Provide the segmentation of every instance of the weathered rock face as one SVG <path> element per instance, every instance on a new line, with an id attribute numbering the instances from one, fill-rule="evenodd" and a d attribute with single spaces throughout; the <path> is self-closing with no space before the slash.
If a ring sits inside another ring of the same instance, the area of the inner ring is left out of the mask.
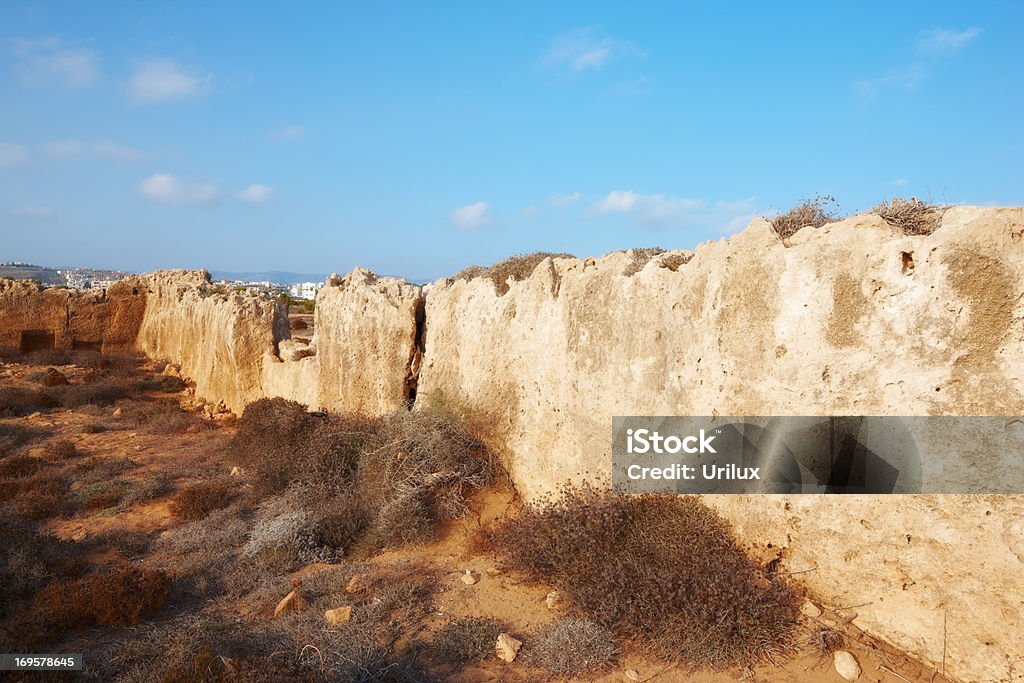
<path id="1" fill-rule="evenodd" d="M 88 348 L 110 352 L 134 349 L 145 306 L 145 291 L 138 278 L 129 278 L 105 290 L 81 292 L 58 288 L 44 289 L 31 282 L 7 280 L 0 281 L 0 346 L 23 351 Z"/>
<path id="2" fill-rule="evenodd" d="M 436 282 L 426 298 L 426 348 L 419 392 L 436 392 L 484 413 L 492 429 L 487 441 L 502 454 L 521 493 L 532 500 L 566 480 L 608 480 L 612 415 L 1020 415 L 1024 407 L 1024 209 L 957 207 L 945 212 L 940 230 L 929 236 L 904 237 L 875 216 L 862 215 L 815 230 L 801 230 L 785 245 L 759 220 L 730 240 L 700 245 L 686 264 L 687 254 L 656 258 L 630 277 L 631 254 L 616 253 L 597 259 L 550 259 L 500 297 L 488 280 Z M 723 496 L 708 498 L 756 547 L 783 555 L 791 569 L 819 568 L 800 577 L 834 603 L 861 604 L 856 623 L 931 662 L 941 656 L 943 609 L 956 626 L 957 642 L 947 642 L 947 670 L 970 680 L 1005 680 L 1009 654 L 1024 651 L 1024 578 L 1021 534 L 1024 496 L 805 497 Z"/>
<path id="3" fill-rule="evenodd" d="M 181 374 L 195 382 L 197 395 L 214 402 L 222 400 L 230 410 L 240 414 L 246 404 L 264 396 L 262 382 L 264 355 L 275 352 L 277 342 L 288 337 L 287 314 L 277 300 L 247 292 L 223 291 L 210 285 L 206 271 L 161 271 L 147 276 L 148 292 L 145 313 L 138 338 L 138 348 L 152 358 L 170 361 L 181 365 Z"/>
<path id="4" fill-rule="evenodd" d="M 392 278 L 380 278 L 366 270 L 358 269 L 343 278 L 331 278 L 317 296 L 314 329 L 320 371 L 319 390 L 319 405 L 326 409 L 375 415 L 390 412 L 403 406 L 414 395 L 419 363 L 418 322 L 423 305 L 423 295 L 420 287 Z"/>

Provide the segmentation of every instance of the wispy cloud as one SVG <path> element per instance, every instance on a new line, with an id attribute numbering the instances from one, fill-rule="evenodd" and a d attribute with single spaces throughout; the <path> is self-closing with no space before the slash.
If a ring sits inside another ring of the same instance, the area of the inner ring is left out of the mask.
<path id="1" fill-rule="evenodd" d="M 298 124 L 286 124 L 281 125 L 274 133 L 275 138 L 283 140 L 292 140 L 303 139 L 305 136 L 305 130 L 303 126 Z"/>
<path id="2" fill-rule="evenodd" d="M 173 61 L 162 59 L 154 59 L 139 64 L 128 85 L 129 96 L 137 104 L 147 104 L 178 100 L 205 94 L 212 88 L 212 75 L 187 70 Z"/>
<path id="3" fill-rule="evenodd" d="M 485 227 L 492 222 L 489 212 L 489 204 L 486 202 L 478 202 L 457 208 L 452 212 L 451 217 L 452 224 L 459 229 L 467 230 L 471 230 Z"/>
<path id="4" fill-rule="evenodd" d="M 19 38 L 12 41 L 12 51 L 18 60 L 14 70 L 23 82 L 40 85 L 54 83 L 69 89 L 77 89 L 91 86 L 99 79 L 100 71 L 98 56 L 93 50 L 66 45 L 58 36 L 39 39 L 31 39 Z"/>
<path id="5" fill-rule="evenodd" d="M 108 140 L 96 142 L 89 142 L 73 140 L 58 140 L 44 144 L 43 149 L 47 155 L 58 158 L 77 157 L 96 157 L 120 160 L 128 160 L 137 159 L 142 156 L 141 152 L 134 148 L 118 144 Z"/>
<path id="6" fill-rule="evenodd" d="M 755 198 L 732 201 L 719 201 L 709 205 L 704 199 L 676 197 L 662 194 L 643 194 L 630 190 L 614 190 L 590 207 L 588 213 L 590 217 L 608 214 L 627 214 L 636 227 L 648 229 L 661 229 L 698 226 L 717 228 L 724 233 L 739 229 L 759 214 L 755 209 Z"/>
<path id="7" fill-rule="evenodd" d="M 909 184 L 909 180 L 905 178 L 898 178 L 892 182 L 892 186 L 897 187 L 901 187 L 905 186 Z"/>
<path id="8" fill-rule="evenodd" d="M 37 218 L 46 218 L 52 216 L 55 212 L 52 207 L 44 206 L 24 206 L 10 209 L 11 215 Z"/>
<path id="9" fill-rule="evenodd" d="M 647 51 L 631 43 L 612 37 L 599 27 L 591 26 L 571 30 L 558 36 L 553 40 L 544 60 L 547 65 L 567 69 L 576 72 L 591 70 L 600 70 L 613 60 L 628 56 L 646 56 Z"/>
<path id="10" fill-rule="evenodd" d="M 29 158 L 29 153 L 26 147 L 22 145 L 13 143 L 0 142 L 0 167 L 5 167 L 21 165 L 27 162 Z"/>
<path id="11" fill-rule="evenodd" d="M 869 100 L 874 98 L 883 91 L 890 89 L 897 89 L 908 91 L 915 89 L 925 77 L 925 69 L 919 63 L 906 68 L 890 70 L 878 77 L 869 79 L 863 79 L 854 83 L 853 88 L 855 93 L 863 100 Z"/>
<path id="12" fill-rule="evenodd" d="M 209 183 L 198 183 L 182 181 L 174 175 L 158 173 L 147 178 L 140 183 L 139 190 L 142 194 L 155 201 L 171 204 L 186 205 L 198 205 L 214 203 L 219 197 L 219 192 L 215 184 Z"/>
<path id="13" fill-rule="evenodd" d="M 982 33 L 982 29 L 975 27 L 971 27 L 960 31 L 943 28 L 934 28 L 923 32 L 918 42 L 918 48 L 922 51 L 927 53 L 947 55 L 956 53 L 975 40 Z"/>
<path id="14" fill-rule="evenodd" d="M 262 204 L 269 201 L 274 191 L 274 188 L 260 184 L 253 184 L 242 190 L 236 193 L 236 197 L 240 200 L 249 203 Z"/>
<path id="15" fill-rule="evenodd" d="M 573 192 L 568 194 L 552 194 L 548 200 L 551 206 L 558 208 L 565 208 L 579 202 L 584 198 L 581 192 Z"/>

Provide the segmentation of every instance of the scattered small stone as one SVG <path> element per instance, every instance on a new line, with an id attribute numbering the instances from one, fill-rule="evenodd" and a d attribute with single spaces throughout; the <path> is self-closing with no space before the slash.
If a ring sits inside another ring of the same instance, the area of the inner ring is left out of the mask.
<path id="1" fill-rule="evenodd" d="M 41 413 L 37 411 L 27 416 L 27 419 L 35 419 L 41 417 Z"/>
<path id="2" fill-rule="evenodd" d="M 292 611 L 301 612 L 308 606 L 307 601 L 299 594 L 298 590 L 292 590 L 276 606 L 274 612 L 274 618 L 279 617 L 287 612 Z"/>
<path id="3" fill-rule="evenodd" d="M 347 584 L 345 589 L 347 593 L 355 593 L 359 591 L 362 587 L 362 582 L 359 576 L 353 576 Z"/>
<path id="4" fill-rule="evenodd" d="M 510 662 L 514 661 L 523 643 L 519 640 L 506 633 L 501 633 L 497 639 L 495 647 L 497 657 L 503 661 Z"/>
<path id="5" fill-rule="evenodd" d="M 837 673 L 844 679 L 848 681 L 854 681 L 858 679 L 862 672 L 861 668 L 856 659 L 850 652 L 843 650 L 838 650 L 834 652 L 834 666 Z"/>
<path id="6" fill-rule="evenodd" d="M 627 679 L 631 681 L 640 681 L 641 679 L 640 674 L 637 670 L 633 669 L 628 669 L 623 673 Z"/>
<path id="7" fill-rule="evenodd" d="M 122 408 L 118 407 L 117 409 L 116 407 L 112 413 L 113 418 L 114 417 L 120 417 L 124 414 Z"/>
<path id="8" fill-rule="evenodd" d="M 172 364 L 167 364 L 161 374 L 165 376 L 176 377 L 174 378 L 182 379 L 181 373 L 179 368 Z"/>
<path id="9" fill-rule="evenodd" d="M 467 585 L 474 585 L 480 581 L 480 575 L 475 573 L 468 569 L 461 575 L 462 582 Z"/>
<path id="10" fill-rule="evenodd" d="M 492 577 L 498 576 L 502 574 L 502 570 L 496 567 L 491 567 L 486 569 L 487 574 Z"/>
<path id="11" fill-rule="evenodd" d="M 324 613 L 325 620 L 332 625 L 336 625 L 349 622 L 352 614 L 352 606 L 344 606 L 333 609 L 326 610 Z"/>
<path id="12" fill-rule="evenodd" d="M 819 607 L 809 600 L 805 600 L 800 610 L 803 615 L 810 618 L 816 618 L 821 616 L 822 611 Z"/>
<path id="13" fill-rule="evenodd" d="M 558 610 L 565 607 L 565 601 L 561 593 L 557 590 L 553 590 L 546 595 L 545 602 L 549 610 Z"/>
<path id="14" fill-rule="evenodd" d="M 236 477 L 241 476 L 241 469 L 237 466 L 233 466 L 230 472 L 230 476 Z"/>

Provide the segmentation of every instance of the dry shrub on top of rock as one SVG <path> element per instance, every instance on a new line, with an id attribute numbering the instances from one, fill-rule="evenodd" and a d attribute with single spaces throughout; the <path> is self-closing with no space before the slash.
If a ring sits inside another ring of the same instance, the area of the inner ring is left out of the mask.
<path id="1" fill-rule="evenodd" d="M 888 224 L 901 230 L 906 235 L 928 235 L 935 231 L 939 226 L 944 209 L 938 205 L 927 202 L 923 202 L 914 197 L 907 199 L 895 197 L 891 201 L 883 202 L 874 207 L 870 212 L 879 216 Z"/>
<path id="2" fill-rule="evenodd" d="M 634 496 L 567 487 L 560 498 L 524 509 L 519 517 L 509 519 L 490 532 L 488 539 L 511 567 L 524 571 L 533 579 L 554 584 L 576 610 L 621 637 L 644 643 L 654 655 L 695 665 L 724 666 L 752 664 L 790 649 L 798 613 L 795 594 L 781 579 L 768 577 L 740 548 L 724 520 L 693 496 Z"/>
<path id="3" fill-rule="evenodd" d="M 812 199 L 804 199 L 800 204 L 784 213 L 774 217 L 770 221 L 773 229 L 780 238 L 785 239 L 791 236 L 804 227 L 820 228 L 826 224 L 838 220 L 839 216 L 832 207 L 835 203 L 835 198 L 829 195 L 817 195 Z"/>
<path id="4" fill-rule="evenodd" d="M 538 265 L 546 258 L 574 258 L 573 254 L 563 253 L 535 252 L 533 253 L 513 256 L 486 267 L 475 265 L 465 268 L 457 273 L 452 279 L 459 279 L 470 280 L 483 277 L 491 279 L 499 296 L 507 293 L 510 287 L 508 280 L 516 282 L 528 279 Z"/>

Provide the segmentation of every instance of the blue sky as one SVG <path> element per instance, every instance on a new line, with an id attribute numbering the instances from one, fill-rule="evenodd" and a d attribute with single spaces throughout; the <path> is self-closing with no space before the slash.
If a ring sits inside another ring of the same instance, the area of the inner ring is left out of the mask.
<path id="1" fill-rule="evenodd" d="M 1024 203 L 1024 40 L 1024 3 L 417 3 L 148 3 L 3 3 L 0 7 L 0 259 L 141 270 L 169 267 L 316 272 L 346 271 L 357 265 L 422 281 L 521 252 L 541 250 L 591 255 L 633 246 L 685 248 L 741 230 L 752 217 L 791 206 L 804 196 L 832 193 L 847 212 L 898 194 L 960 203 L 1014 205 Z"/>

